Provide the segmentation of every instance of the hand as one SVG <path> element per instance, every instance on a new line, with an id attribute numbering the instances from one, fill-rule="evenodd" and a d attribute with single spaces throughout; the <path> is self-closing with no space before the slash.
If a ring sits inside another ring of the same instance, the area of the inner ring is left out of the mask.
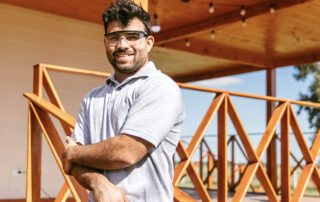
<path id="1" fill-rule="evenodd" d="M 74 163 L 71 162 L 69 156 L 70 153 L 72 149 L 72 147 L 77 146 L 77 144 L 68 136 L 67 135 L 66 140 L 67 144 L 64 151 L 63 152 L 61 156 L 62 160 L 63 168 L 66 174 L 71 175 L 71 172 L 73 165 L 74 167 Z"/>
<path id="2" fill-rule="evenodd" d="M 126 195 L 124 191 L 116 186 L 110 183 L 98 183 L 100 184 L 93 189 L 93 190 L 95 202 L 129 202 L 129 200 Z"/>

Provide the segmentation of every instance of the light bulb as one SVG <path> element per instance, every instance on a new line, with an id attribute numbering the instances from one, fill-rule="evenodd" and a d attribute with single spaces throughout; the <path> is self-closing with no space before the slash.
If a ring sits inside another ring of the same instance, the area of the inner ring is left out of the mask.
<path id="1" fill-rule="evenodd" d="M 208 9 L 209 13 L 213 14 L 211 13 L 214 13 L 215 9 L 214 11 L 213 3 L 209 3 L 209 11 Z"/>
<path id="2" fill-rule="evenodd" d="M 270 13 L 273 14 L 275 13 L 275 6 L 276 5 L 272 4 L 270 6 Z"/>
<path id="3" fill-rule="evenodd" d="M 185 42 L 186 47 L 190 47 L 191 45 L 188 39 L 186 39 Z"/>
<path id="4" fill-rule="evenodd" d="M 247 23 L 246 22 L 246 18 L 242 18 L 242 26 L 245 27 L 246 27 Z"/>
<path id="5" fill-rule="evenodd" d="M 161 27 L 159 23 L 157 14 L 154 14 L 154 18 L 153 25 L 151 27 L 151 31 L 156 33 L 160 31 L 161 29 Z"/>
<path id="6" fill-rule="evenodd" d="M 211 35 L 210 35 L 213 40 L 215 37 L 215 31 L 213 29 L 211 32 Z"/>
<path id="7" fill-rule="evenodd" d="M 241 16 L 245 16 L 246 13 L 245 6 L 242 5 L 241 7 L 240 14 Z"/>

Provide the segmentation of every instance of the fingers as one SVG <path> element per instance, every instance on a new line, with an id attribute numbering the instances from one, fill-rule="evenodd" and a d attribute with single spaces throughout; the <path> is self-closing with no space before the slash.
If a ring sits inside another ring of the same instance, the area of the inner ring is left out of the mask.
<path id="1" fill-rule="evenodd" d="M 61 156 L 61 159 L 63 167 L 64 172 L 68 175 L 71 175 L 71 171 L 73 166 L 73 163 L 68 160 L 67 156 L 67 152 L 65 151 L 64 151 Z"/>
<path id="2" fill-rule="evenodd" d="M 77 146 L 77 144 L 73 141 L 71 137 L 67 136 L 66 137 L 67 148 L 69 146 Z"/>
<path id="3" fill-rule="evenodd" d="M 72 140 L 72 138 L 68 136 L 66 136 L 66 141 L 68 145 Z"/>
<path id="4" fill-rule="evenodd" d="M 124 202 L 130 202 L 128 198 L 124 192 L 123 195 Z"/>

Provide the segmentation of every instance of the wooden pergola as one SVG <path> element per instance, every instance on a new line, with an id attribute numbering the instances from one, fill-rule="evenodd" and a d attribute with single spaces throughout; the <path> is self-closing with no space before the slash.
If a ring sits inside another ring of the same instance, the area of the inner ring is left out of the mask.
<path id="1" fill-rule="evenodd" d="M 158 0 L 136 0 L 152 15 L 157 14 L 161 27 L 160 33 L 154 33 L 156 41 L 156 46 L 151 56 L 160 69 L 178 82 L 187 82 L 251 72 L 265 70 L 266 74 L 267 96 L 275 96 L 275 69 L 279 67 L 316 62 L 320 60 L 320 0 L 192 0 L 188 1 L 174 0 L 170 1 Z M 276 200 L 275 191 L 277 187 L 276 138 L 266 130 L 265 142 L 255 152 L 246 139 L 246 134 L 239 122 L 229 97 L 230 92 L 214 91 L 217 95 L 203 122 L 199 127 L 193 143 L 186 149 L 179 143 L 178 151 L 183 162 L 175 169 L 180 169 L 174 180 L 178 182 L 183 172 L 193 173 L 195 186 L 202 200 L 206 201 L 207 197 L 190 160 L 203 138 L 206 124 L 210 122 L 216 111 L 220 117 L 225 117 L 227 113 L 234 119 L 239 135 L 242 134 L 243 141 L 247 142 L 246 149 L 251 163 L 251 171 L 258 174 L 265 185 L 266 192 L 270 200 Z M 80 0 L 76 1 L 64 0 L 51 1 L 29 0 L 5 0 L 1 2 L 77 19 L 101 24 L 101 14 L 111 1 L 96 0 L 92 1 Z M 288 129 L 283 129 L 283 134 L 287 134 L 290 123 L 293 130 L 303 139 L 297 123 L 288 121 L 288 117 L 295 121 L 294 115 L 290 107 L 291 102 L 268 97 L 260 98 L 267 101 L 267 110 L 268 126 L 274 129 L 274 124 L 279 122 Z M 303 144 L 304 157 L 310 164 L 308 176 L 312 175 L 315 183 L 320 191 L 320 175 L 314 164 L 319 152 L 319 145 L 315 146 L 310 150 Z M 291 199 L 290 193 L 282 191 L 282 201 L 293 201 L 300 200 L 304 187 Z M 260 162 L 262 153 L 267 149 L 267 168 L 265 174 Z M 178 189 L 176 191 L 177 201 L 185 197 L 182 201 L 191 199 Z M 226 201 L 226 181 L 222 181 L 225 189 L 219 196 L 218 201 Z M 234 201 L 242 199 L 249 185 L 245 184 L 242 192 L 236 195 Z M 43 80 L 35 82 L 35 94 L 41 98 L 39 89 Z M 35 78 L 43 78 L 43 69 L 39 65 L 36 71 L 41 70 L 41 73 L 35 72 Z M 30 110 L 34 115 L 44 113 L 30 105 Z M 214 13 L 208 13 L 209 3 L 213 3 Z M 245 15 L 240 15 L 241 9 L 245 9 Z M 254 176 L 247 174 L 248 182 Z M 289 180 L 282 185 L 290 186 Z M 222 124 L 220 131 L 225 134 Z M 208 89 L 199 89 L 205 91 L 212 91 Z M 27 97 L 32 101 L 32 96 Z M 278 101 L 279 106 L 275 108 Z M 250 95 L 240 95 L 246 97 Z M 36 99 L 32 102 L 36 104 Z M 57 101 L 52 102 L 57 105 Z M 315 103 L 314 107 L 319 107 Z M 179 84 L 183 87 L 189 87 Z"/>
<path id="2" fill-rule="evenodd" d="M 161 70 L 169 75 L 177 81 L 184 82 L 218 77 L 262 70 L 270 70 L 280 67 L 320 61 L 320 28 L 319 7 L 320 1 L 315 0 L 193 0 L 185 3 L 181 0 L 166 1 L 162 0 L 140 0 L 152 15 L 157 14 L 161 28 L 160 33 L 155 33 L 156 45 L 160 48 L 154 51 L 152 58 Z M 101 13 L 113 0 L 98 0 L 92 1 L 80 0 L 76 1 L 62 0 L 53 1 L 29 0 L 3 0 L 1 2 L 58 15 L 101 24 Z M 208 12 L 210 2 L 216 10 L 212 14 Z M 240 15 L 240 10 L 243 5 L 246 11 L 244 16 Z M 274 7 L 275 13 L 270 13 L 270 7 Z M 186 47 L 186 40 L 190 41 L 190 47 Z M 212 31 L 216 32 L 213 40 L 211 36 Z M 243 18 L 246 22 L 246 26 L 242 27 Z M 166 51 L 159 53 L 162 46 Z"/>

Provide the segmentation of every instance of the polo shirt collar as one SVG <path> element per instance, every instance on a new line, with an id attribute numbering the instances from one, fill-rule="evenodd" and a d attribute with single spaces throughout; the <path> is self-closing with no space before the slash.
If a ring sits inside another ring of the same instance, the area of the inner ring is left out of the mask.
<path id="1" fill-rule="evenodd" d="M 144 77 L 148 77 L 157 71 L 157 70 L 153 62 L 151 61 L 149 61 L 145 66 L 140 69 L 137 73 L 127 78 L 121 83 L 118 82 L 115 77 L 115 73 L 113 72 L 106 81 L 107 84 L 114 83 L 115 86 L 122 86 L 129 82 L 130 81 L 134 79 L 142 78 Z"/>

